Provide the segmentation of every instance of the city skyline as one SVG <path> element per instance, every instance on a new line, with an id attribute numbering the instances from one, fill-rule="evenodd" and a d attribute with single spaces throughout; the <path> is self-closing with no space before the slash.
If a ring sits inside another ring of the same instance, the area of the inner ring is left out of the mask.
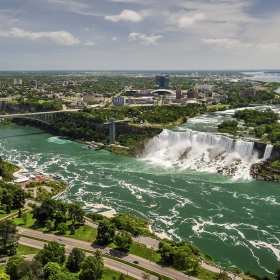
<path id="1" fill-rule="evenodd" d="M 13 70 L 155 70 L 159 69 L 174 70 L 204 70 L 211 69 L 215 70 L 246 69 L 279 69 L 280 62 L 279 23 L 280 2 L 273 0 L 212 0 L 186 1 L 176 0 L 172 1 L 162 0 L 94 0 L 69 1 L 63 0 L 2 0 L 0 6 L 0 46 L 1 50 L 0 71 Z"/>

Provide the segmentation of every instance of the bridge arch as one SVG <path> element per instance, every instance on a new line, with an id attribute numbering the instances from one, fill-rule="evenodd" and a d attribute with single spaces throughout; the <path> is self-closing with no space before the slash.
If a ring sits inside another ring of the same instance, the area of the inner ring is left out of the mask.
<path id="1" fill-rule="evenodd" d="M 64 113 L 67 111 L 52 111 L 50 112 L 44 112 L 32 113 L 20 114 L 16 114 L 0 115 L 0 119 L 9 119 L 13 118 L 30 119 L 38 121 L 48 125 L 52 125 L 55 120 L 60 117 L 62 116 L 60 115 Z"/>

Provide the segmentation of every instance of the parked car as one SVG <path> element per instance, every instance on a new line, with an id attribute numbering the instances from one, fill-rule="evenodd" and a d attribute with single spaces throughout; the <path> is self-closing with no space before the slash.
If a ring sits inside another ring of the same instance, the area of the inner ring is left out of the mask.
<path id="1" fill-rule="evenodd" d="M 6 259 L 2 259 L 1 258 L 0 263 L 6 263 L 8 261 Z"/>
<path id="2" fill-rule="evenodd" d="M 132 262 L 136 263 L 134 264 L 139 264 L 139 261 L 136 260 Z"/>

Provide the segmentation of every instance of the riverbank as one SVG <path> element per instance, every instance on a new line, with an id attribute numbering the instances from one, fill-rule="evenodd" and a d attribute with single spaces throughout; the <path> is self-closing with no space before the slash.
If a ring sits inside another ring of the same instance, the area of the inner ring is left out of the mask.
<path id="1" fill-rule="evenodd" d="M 277 182 L 279 183 L 280 181 L 280 169 L 276 168 L 273 167 L 272 162 L 268 161 L 262 161 L 258 163 L 256 163 L 251 166 L 250 173 L 253 179 L 260 180 L 264 181 L 262 180 Z"/>

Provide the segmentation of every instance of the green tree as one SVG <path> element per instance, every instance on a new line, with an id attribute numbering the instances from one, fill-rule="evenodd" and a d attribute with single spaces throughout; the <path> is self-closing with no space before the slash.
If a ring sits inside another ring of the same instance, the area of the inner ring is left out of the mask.
<path id="1" fill-rule="evenodd" d="M 57 230 L 62 234 L 66 234 L 66 232 L 68 228 L 66 224 L 67 223 L 61 222 L 63 223 L 59 223 L 57 227 Z"/>
<path id="2" fill-rule="evenodd" d="M 49 231 L 51 231 L 53 227 L 53 222 L 51 220 L 47 220 L 45 223 L 45 228 Z"/>
<path id="3" fill-rule="evenodd" d="M 98 260 L 95 257 L 91 256 L 87 256 L 82 263 L 81 268 L 81 272 L 79 276 L 79 280 L 86 280 L 90 279 L 95 280 L 99 280 L 102 278 L 103 270 L 104 266 L 103 263 Z"/>
<path id="4" fill-rule="evenodd" d="M 22 211 L 20 207 L 18 213 L 18 218 L 21 218 L 22 214 Z"/>
<path id="5" fill-rule="evenodd" d="M 20 237 L 16 234 L 17 232 L 15 223 L 10 220 L 1 220 L 0 223 L 0 238 L 5 251 L 6 249 L 7 251 L 7 244 L 13 242 L 17 242 L 19 238 Z"/>
<path id="6" fill-rule="evenodd" d="M 99 226 L 98 224 L 97 235 L 96 240 L 98 244 L 102 245 L 106 245 L 113 241 L 115 234 L 115 226 L 107 219 L 102 219 L 104 220 L 100 221 Z"/>
<path id="7" fill-rule="evenodd" d="M 97 249 L 94 253 L 94 255 L 98 261 L 99 260 L 102 264 L 103 262 L 103 254 L 101 250 Z"/>
<path id="8" fill-rule="evenodd" d="M 66 257 L 65 256 L 65 249 L 62 245 L 55 241 L 51 241 L 46 244 L 44 244 L 44 248 L 38 252 L 36 256 L 35 255 L 35 259 L 40 261 L 44 267 L 48 262 L 55 262 L 61 265 L 65 262 Z"/>
<path id="9" fill-rule="evenodd" d="M 54 228 L 57 229 L 57 226 L 62 223 L 65 223 L 66 221 L 66 217 L 65 213 L 61 211 L 57 211 L 55 214 L 54 221 Z"/>
<path id="10" fill-rule="evenodd" d="M 25 225 L 27 223 L 28 217 L 27 213 L 25 212 L 23 213 L 22 213 L 21 217 Z"/>
<path id="11" fill-rule="evenodd" d="M 170 244 L 166 243 L 164 243 L 160 249 L 161 260 L 167 263 L 171 264 L 173 263 L 173 259 L 175 252 L 174 246 L 173 248 Z"/>
<path id="12" fill-rule="evenodd" d="M 125 277 L 123 273 L 121 273 L 118 279 L 119 280 L 125 280 Z"/>
<path id="13" fill-rule="evenodd" d="M 125 251 L 129 251 L 130 248 L 133 243 L 133 241 L 131 235 L 131 234 L 126 231 L 122 230 L 117 233 L 114 238 L 114 242 L 120 250 Z"/>
<path id="14" fill-rule="evenodd" d="M 10 274 L 11 280 L 16 280 L 20 279 L 21 275 L 20 274 L 20 270 L 21 266 L 24 262 L 25 261 L 23 257 L 15 255 L 10 258 L 9 259 L 5 268 L 5 271 L 9 276 Z"/>
<path id="15" fill-rule="evenodd" d="M 49 262 L 43 267 L 44 277 L 45 279 L 49 279 L 54 276 L 55 276 L 59 273 L 61 268 L 59 264 L 55 262 Z"/>
<path id="16" fill-rule="evenodd" d="M 44 279 L 44 274 L 42 269 L 42 265 L 39 261 L 35 260 L 30 261 L 26 260 L 26 261 L 22 263 L 20 269 L 20 273 L 21 277 L 24 277 L 24 279 L 33 280 L 37 280 Z"/>
<path id="17" fill-rule="evenodd" d="M 0 273 L 0 280 L 10 280 L 10 276 L 4 272 Z"/>
<path id="18" fill-rule="evenodd" d="M 85 212 L 82 207 L 82 203 L 78 201 L 71 202 L 73 203 L 68 204 L 68 213 L 71 218 L 74 222 L 83 223 L 84 223 L 84 218 Z"/>
<path id="19" fill-rule="evenodd" d="M 68 258 L 66 263 L 66 267 L 67 267 L 69 271 L 77 272 L 78 271 L 81 269 L 81 265 L 83 261 L 85 258 L 85 254 L 83 250 L 79 248 L 73 248 L 71 252 L 69 253 Z"/>
<path id="20" fill-rule="evenodd" d="M 213 279 L 218 280 L 229 280 L 230 278 L 226 272 L 223 272 L 219 273 L 212 277 Z"/>

